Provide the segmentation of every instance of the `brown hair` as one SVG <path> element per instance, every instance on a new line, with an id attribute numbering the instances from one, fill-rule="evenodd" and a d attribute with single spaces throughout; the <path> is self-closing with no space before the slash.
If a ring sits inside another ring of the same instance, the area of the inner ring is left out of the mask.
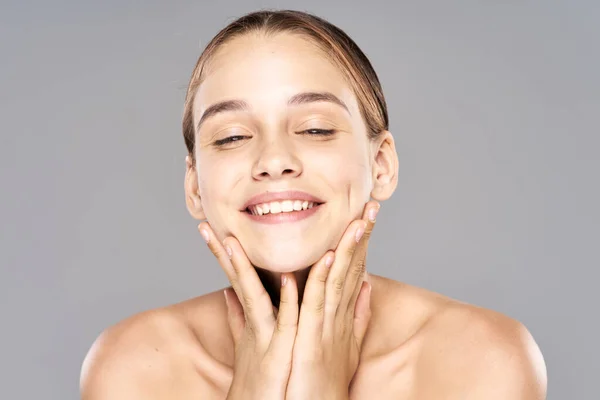
<path id="1" fill-rule="evenodd" d="M 208 44 L 200 56 L 193 71 L 188 87 L 184 107 L 183 124 L 183 133 L 186 146 L 191 159 L 195 161 L 194 149 L 195 139 L 195 129 L 193 125 L 193 104 L 196 92 L 203 80 L 207 64 L 221 45 L 237 37 L 250 33 L 262 33 L 266 35 L 286 32 L 299 34 L 308 38 L 329 55 L 345 76 L 357 97 L 360 111 L 368 130 L 368 137 L 373 141 L 389 126 L 387 107 L 379 80 L 369 60 L 353 40 L 343 31 L 327 21 L 309 13 L 292 10 L 269 11 L 263 10 L 244 15 L 221 30 Z"/>

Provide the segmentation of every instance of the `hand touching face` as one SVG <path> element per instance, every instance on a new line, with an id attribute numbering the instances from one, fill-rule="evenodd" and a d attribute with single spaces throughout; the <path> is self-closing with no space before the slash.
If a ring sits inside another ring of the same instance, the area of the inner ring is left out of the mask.
<path id="1" fill-rule="evenodd" d="M 365 207 L 362 220 L 351 222 L 334 251 L 328 250 L 311 269 L 305 289 L 302 305 L 299 310 L 297 284 L 293 274 L 282 273 L 281 302 L 278 315 L 274 314 L 269 297 L 236 238 L 227 238 L 222 245 L 217 241 L 208 223 L 200 223 L 199 229 L 230 280 L 234 291 L 226 294 L 229 324 L 235 344 L 235 364 L 231 393 L 241 393 L 244 387 L 246 397 L 254 393 L 259 397 L 273 399 L 347 398 L 349 385 L 358 366 L 362 344 L 370 319 L 370 285 L 365 282 L 367 246 L 379 206 L 377 202 L 369 202 Z"/>

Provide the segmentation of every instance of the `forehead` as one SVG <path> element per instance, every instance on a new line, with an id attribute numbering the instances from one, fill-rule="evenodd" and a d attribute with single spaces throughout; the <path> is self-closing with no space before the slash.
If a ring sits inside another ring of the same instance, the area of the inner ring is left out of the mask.
<path id="1" fill-rule="evenodd" d="M 352 115 L 358 115 L 358 106 L 354 94 L 343 73 L 328 59 L 323 51 L 313 43 L 298 35 L 282 34 L 266 37 L 262 35 L 252 34 L 233 39 L 218 50 L 210 61 L 203 81 L 198 89 L 194 103 L 195 120 L 210 105 L 223 100 L 239 99 L 248 102 L 254 109 L 272 110 L 285 107 L 289 98 L 300 92 L 331 92 L 347 104 Z"/>

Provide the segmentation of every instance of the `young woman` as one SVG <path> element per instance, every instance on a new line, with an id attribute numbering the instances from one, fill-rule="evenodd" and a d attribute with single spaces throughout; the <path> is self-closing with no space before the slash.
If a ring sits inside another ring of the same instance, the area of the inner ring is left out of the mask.
<path id="1" fill-rule="evenodd" d="M 437 399 L 536 400 L 545 398 L 546 376 L 543 359 L 535 342 L 522 324 L 498 313 L 472 306 L 364 271 L 367 247 L 380 202 L 389 198 L 396 188 L 398 161 L 381 86 L 369 60 L 343 31 L 316 16 L 296 11 L 262 11 L 244 16 L 223 29 L 206 47 L 193 71 L 185 103 L 183 132 L 187 148 L 185 188 L 187 206 L 192 216 L 200 221 L 199 230 L 231 282 L 231 287 L 174 305 L 142 313 L 107 329 L 95 342 L 84 363 L 80 380 L 83 400 L 150 399 Z"/>

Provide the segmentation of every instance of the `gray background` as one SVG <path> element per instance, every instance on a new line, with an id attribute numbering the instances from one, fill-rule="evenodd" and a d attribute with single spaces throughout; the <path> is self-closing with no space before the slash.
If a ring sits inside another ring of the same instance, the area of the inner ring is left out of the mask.
<path id="1" fill-rule="evenodd" d="M 1 4 L 0 15 L 0 180 L 0 319 L 0 399 L 76 399 L 80 366 L 87 349 L 104 328 L 134 313 L 187 299 L 226 286 L 227 279 L 200 238 L 196 225 L 185 209 L 183 186 L 185 149 L 179 124 L 187 81 L 201 49 L 218 30 L 243 13 L 265 7 L 299 8 L 323 16 L 350 34 L 371 58 L 384 87 L 400 160 L 399 188 L 391 200 L 384 203 L 372 241 L 368 264 L 371 272 L 437 291 L 460 300 L 495 309 L 523 322 L 531 331 L 545 355 L 549 377 L 549 399 L 594 399 L 600 357 L 597 283 L 599 223 L 599 63 L 600 6 L 594 1 L 399 1 L 329 2 L 321 1 L 115 1 L 25 1 Z"/>

